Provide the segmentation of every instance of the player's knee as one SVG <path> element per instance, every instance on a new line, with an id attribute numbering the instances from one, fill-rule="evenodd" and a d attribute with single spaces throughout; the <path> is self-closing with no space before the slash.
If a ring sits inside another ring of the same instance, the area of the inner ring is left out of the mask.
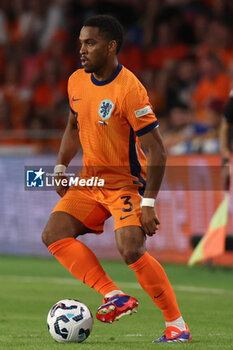
<path id="1" fill-rule="evenodd" d="M 57 240 L 52 231 L 47 228 L 45 228 L 42 234 L 42 241 L 48 248 L 48 246 L 56 241 L 57 241 Z"/>
<path id="2" fill-rule="evenodd" d="M 143 254 L 141 250 L 142 249 L 136 249 L 132 247 L 123 247 L 119 249 L 121 255 L 127 265 L 129 265 L 137 261 Z"/>

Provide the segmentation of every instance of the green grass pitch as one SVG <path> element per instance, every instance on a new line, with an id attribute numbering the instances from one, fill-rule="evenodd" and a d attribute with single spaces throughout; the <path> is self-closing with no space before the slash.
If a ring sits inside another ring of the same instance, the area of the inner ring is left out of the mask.
<path id="1" fill-rule="evenodd" d="M 215 349 L 233 349 L 233 270 L 218 267 L 211 270 L 206 267 L 200 266 L 190 268 L 186 266 L 174 265 L 164 265 L 165 269 L 174 288 L 182 313 L 192 332 L 193 341 L 185 344 L 152 344 L 152 340 L 160 336 L 164 329 L 164 321 L 161 313 L 143 290 L 139 286 L 133 273 L 122 261 L 102 261 L 103 266 L 108 274 L 113 278 L 124 291 L 139 299 L 139 306 L 138 313 L 131 316 L 127 316 L 111 325 L 102 323 L 95 319 L 95 311 L 102 301 L 102 296 L 76 280 L 53 258 L 47 259 L 0 256 L 0 350 L 60 350 L 65 349 L 69 350 L 81 348 L 85 350 L 137 350 L 178 348 L 202 350 Z M 66 298 L 75 298 L 88 305 L 92 312 L 95 320 L 92 332 L 88 339 L 81 344 L 64 344 L 56 343 L 51 337 L 47 329 L 46 322 L 47 313 L 52 305 L 59 300 Z"/>

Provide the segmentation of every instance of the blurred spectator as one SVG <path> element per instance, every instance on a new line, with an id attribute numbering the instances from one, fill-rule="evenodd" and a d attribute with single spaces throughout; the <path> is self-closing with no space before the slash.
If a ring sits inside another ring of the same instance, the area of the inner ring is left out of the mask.
<path id="1" fill-rule="evenodd" d="M 230 27 L 224 22 L 215 19 L 210 21 L 209 22 L 206 31 L 202 38 L 202 39 L 199 43 L 197 50 L 197 54 L 200 58 L 204 56 L 212 53 L 219 57 L 223 64 L 227 66 L 229 62 L 233 55 L 233 45 L 231 31 Z"/>
<path id="2" fill-rule="evenodd" d="M 170 126 L 165 132 L 164 141 L 169 153 L 175 155 L 189 153 L 219 153 L 219 133 L 224 107 L 224 103 L 220 100 L 212 100 L 207 109 L 207 114 L 206 125 L 203 125 L 196 122 L 194 112 L 184 106 L 173 108 L 170 112 Z"/>
<path id="3" fill-rule="evenodd" d="M 194 116 L 191 110 L 183 106 L 177 107 L 170 111 L 169 126 L 167 130 L 164 134 L 164 142 L 165 146 L 168 150 L 168 154 L 182 154 L 190 152 L 190 144 L 189 142 L 193 135 L 193 131 L 190 127 L 190 124 L 194 122 Z"/>
<path id="4" fill-rule="evenodd" d="M 183 43 L 179 42 L 178 37 L 177 39 L 176 34 L 170 24 L 166 22 L 159 23 L 157 34 L 156 46 L 148 52 L 147 57 L 146 63 L 149 67 L 158 69 L 163 67 L 167 60 L 176 59 L 181 59 L 185 57 L 189 54 L 189 50 L 188 46 Z"/>
<path id="5" fill-rule="evenodd" d="M 20 32 L 22 40 L 24 40 L 30 37 L 34 37 L 34 40 L 39 40 L 43 32 L 45 25 L 45 13 L 46 15 L 44 4 L 44 0 L 39 1 L 35 0 L 31 0 L 28 4 L 24 11 L 21 14 L 20 19 L 19 17 L 20 22 L 19 26 L 20 28 Z"/>
<path id="6" fill-rule="evenodd" d="M 166 94 L 168 83 L 168 81 L 171 75 L 171 71 L 173 66 L 168 64 L 167 66 L 160 70 L 155 71 L 147 68 L 142 71 L 139 76 L 140 79 L 146 88 L 147 90 L 150 101 L 155 111 L 158 115 L 165 114 L 166 114 L 167 110 L 166 99 Z"/>
<path id="7" fill-rule="evenodd" d="M 54 34 L 52 38 L 49 46 L 47 50 L 43 52 L 40 56 L 40 68 L 44 69 L 43 68 L 48 60 L 54 60 L 59 67 L 60 71 L 60 75 L 65 79 L 68 79 L 70 75 L 77 67 L 76 63 L 77 59 L 74 54 L 70 53 L 68 48 L 69 38 L 69 34 L 66 30 L 60 29 L 54 32 Z"/>
<path id="8" fill-rule="evenodd" d="M 233 88 L 233 59 L 231 59 L 231 61 L 229 63 L 227 70 L 227 74 L 229 78 L 230 84 L 230 92 Z"/>
<path id="9" fill-rule="evenodd" d="M 22 63 L 22 71 L 21 75 L 22 83 L 23 86 L 32 87 L 39 76 L 40 68 L 41 56 L 42 55 L 38 53 L 38 44 L 33 35 L 31 36 L 27 36 L 22 42 L 22 47 L 24 51 L 24 54 L 23 54 L 21 59 Z"/>
<path id="10" fill-rule="evenodd" d="M 34 117 L 40 121 L 46 129 L 53 128 L 57 116 L 55 112 L 56 105 L 67 100 L 67 80 L 61 75 L 61 71 L 59 63 L 53 59 L 49 59 L 51 60 L 46 61 L 39 81 L 36 85 L 33 96 L 33 109 Z"/>
<path id="11" fill-rule="evenodd" d="M 191 106 L 192 96 L 196 87 L 198 79 L 198 72 L 195 57 L 191 55 L 179 61 L 176 65 L 174 70 L 173 79 L 169 79 L 166 95 L 166 102 L 168 110 L 177 106 L 182 105 L 187 107 Z"/>
<path id="12" fill-rule="evenodd" d="M 4 10 L 6 9 L 6 7 L 4 3 L 4 1 L 3 1 L 1 2 L 0 3 L 0 45 L 4 45 L 7 41 L 9 39 L 8 36 L 7 27 L 7 23 L 6 14 Z"/>
<path id="13" fill-rule="evenodd" d="M 0 99 L 0 131 L 8 130 L 12 128 L 12 125 L 10 117 L 11 113 L 11 106 L 9 102 L 5 99 L 2 93 L 1 92 Z"/>
<path id="14" fill-rule="evenodd" d="M 222 172 L 221 170 L 223 189 L 229 191 L 230 187 L 230 183 L 231 171 L 230 166 L 231 162 L 232 144 L 233 121 L 233 90 L 231 90 L 229 100 L 224 111 L 224 116 L 222 119 L 220 130 L 219 141 L 220 139 L 220 150 L 221 156 Z"/>
<path id="15" fill-rule="evenodd" d="M 223 70 L 221 61 L 216 55 L 212 54 L 208 54 L 200 59 L 199 65 L 201 77 L 196 90 L 193 95 L 193 103 L 195 107 L 196 111 L 197 118 L 201 123 L 206 123 L 207 115 L 207 108 L 211 102 L 213 100 L 217 99 L 226 102 L 228 98 L 230 88 L 229 79 L 227 75 Z"/>
<path id="16" fill-rule="evenodd" d="M 29 89 L 23 87 L 20 80 L 21 76 L 21 65 L 19 60 L 15 59 L 6 63 L 4 75 L 4 80 L 0 90 L 1 93 L 10 105 L 11 109 L 10 118 L 10 123 L 14 129 L 24 129 L 26 126 L 25 122 L 29 113 L 31 92 Z"/>
<path id="17" fill-rule="evenodd" d="M 193 141 L 193 151 L 199 153 L 219 153 L 220 148 L 219 143 L 219 135 L 223 112 L 225 107 L 225 102 L 216 99 L 211 101 L 207 107 L 207 117 L 205 123 L 207 127 L 206 133 L 202 134 Z"/>
<path id="18" fill-rule="evenodd" d="M 202 13 L 197 14 L 194 19 L 192 16 L 191 18 L 193 26 L 193 32 L 194 36 L 195 44 L 202 43 L 205 37 L 208 30 L 209 20 L 207 15 Z M 190 21 L 189 15 L 188 18 Z"/>
<path id="19" fill-rule="evenodd" d="M 203 135 L 208 131 L 208 127 L 200 125 L 201 124 L 196 123 L 194 114 L 192 110 L 183 105 L 181 105 L 174 108 L 170 111 L 169 126 L 164 133 L 164 142 L 169 154 L 177 155 L 181 154 L 190 153 L 194 152 L 193 144 L 195 137 L 199 137 L 199 135 Z"/>
<path id="20" fill-rule="evenodd" d="M 66 6 L 66 1 L 64 0 L 50 0 L 50 5 L 47 11 L 45 21 L 45 26 L 39 40 L 42 50 L 47 48 L 50 44 L 52 38 L 57 30 L 61 28 L 65 28 L 66 26 L 66 18 L 65 13 L 66 9 L 65 4 Z"/>

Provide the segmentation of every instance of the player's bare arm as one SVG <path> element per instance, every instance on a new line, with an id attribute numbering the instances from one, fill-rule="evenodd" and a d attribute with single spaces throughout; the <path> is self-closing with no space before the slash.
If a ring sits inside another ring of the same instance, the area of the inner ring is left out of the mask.
<path id="1" fill-rule="evenodd" d="M 63 165 L 66 167 L 68 166 L 70 162 L 77 153 L 80 147 L 79 133 L 78 132 L 77 126 L 77 122 L 73 113 L 71 112 L 70 112 L 67 125 L 64 133 L 62 139 L 58 155 L 57 164 L 58 165 Z M 62 198 L 66 192 L 68 188 L 68 184 L 67 186 L 62 186 L 60 181 L 60 185 L 56 186 L 56 191 Z M 57 174 L 59 175 L 56 175 L 62 178 L 66 178 L 66 176 Z"/>
<path id="2" fill-rule="evenodd" d="M 76 154 L 78 151 L 80 147 L 79 135 L 77 127 L 77 122 L 75 117 L 73 113 L 71 112 L 70 111 L 66 128 L 64 133 L 62 139 L 58 155 L 57 164 L 62 164 L 66 166 L 68 166 L 70 162 Z"/>
<path id="3" fill-rule="evenodd" d="M 165 169 L 166 159 L 166 154 L 161 135 L 157 127 L 151 131 L 140 137 L 141 143 L 148 153 L 147 156 L 147 174 L 146 183 L 147 183 L 144 195 L 144 198 L 156 198 L 160 188 L 164 173 Z M 142 212 L 141 221 L 146 235 L 151 236 L 155 234 L 158 227 L 160 223 L 157 217 L 154 207 L 148 206 L 142 206 Z"/>

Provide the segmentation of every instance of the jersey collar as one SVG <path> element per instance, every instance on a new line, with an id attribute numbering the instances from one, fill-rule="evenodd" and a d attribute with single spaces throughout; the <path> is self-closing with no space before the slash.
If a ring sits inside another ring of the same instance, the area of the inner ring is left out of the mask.
<path id="1" fill-rule="evenodd" d="M 91 79 L 92 83 L 98 86 L 101 86 L 106 85 L 113 81 L 117 76 L 120 72 L 122 68 L 122 66 L 119 62 L 116 70 L 108 79 L 107 79 L 103 81 L 100 81 L 96 79 L 93 75 L 92 73 L 91 75 Z"/>

